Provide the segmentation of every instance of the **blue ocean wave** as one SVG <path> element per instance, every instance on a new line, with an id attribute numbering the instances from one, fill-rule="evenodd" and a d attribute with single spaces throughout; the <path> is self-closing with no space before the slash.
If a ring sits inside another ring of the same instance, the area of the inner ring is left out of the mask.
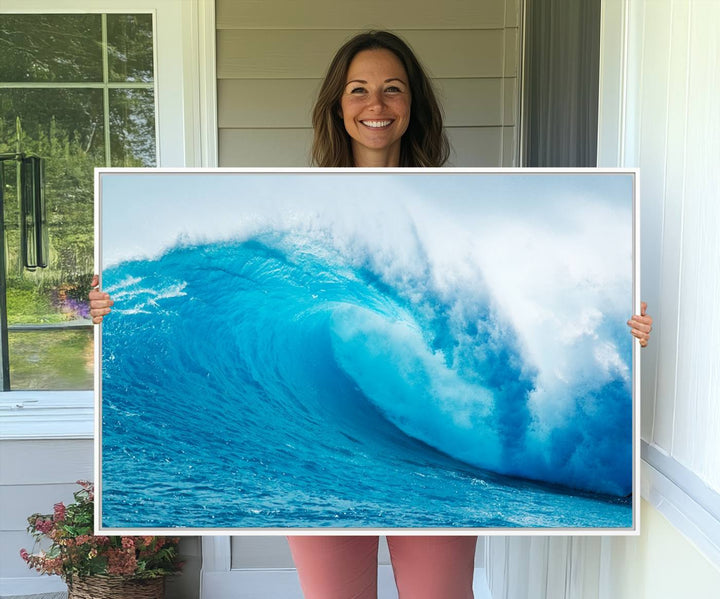
<path id="1" fill-rule="evenodd" d="M 481 279 L 448 295 L 433 288 L 431 268 L 410 273 L 382 270 L 378 256 L 343 256 L 314 239 L 269 233 L 245 240 L 176 246 L 157 258 L 119 263 L 103 272 L 104 285 L 117 303 L 103 326 L 103 513 L 109 526 L 484 526 L 500 520 L 506 526 L 630 526 L 627 502 L 611 500 L 631 492 L 630 382 L 620 368 L 563 390 L 575 400 L 561 421 L 547 424 L 532 403 L 538 395 L 538 370 L 524 355 L 522 343 Z M 624 340 L 627 333 L 608 316 L 609 337 Z"/>

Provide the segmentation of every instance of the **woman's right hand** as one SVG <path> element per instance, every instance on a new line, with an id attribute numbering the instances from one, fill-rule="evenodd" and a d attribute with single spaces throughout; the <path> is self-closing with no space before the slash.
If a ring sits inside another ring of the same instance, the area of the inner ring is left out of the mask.
<path id="1" fill-rule="evenodd" d="M 114 302 L 107 293 L 101 291 L 97 288 L 99 284 L 99 279 L 98 275 L 94 275 L 91 285 L 92 289 L 89 294 L 90 310 L 93 324 L 100 324 L 105 316 L 110 312 L 110 307 L 113 306 Z"/>

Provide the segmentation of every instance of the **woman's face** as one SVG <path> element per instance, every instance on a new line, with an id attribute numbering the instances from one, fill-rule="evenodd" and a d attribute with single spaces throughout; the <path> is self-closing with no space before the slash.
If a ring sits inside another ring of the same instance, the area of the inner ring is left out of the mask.
<path id="1" fill-rule="evenodd" d="M 350 63 L 340 104 L 345 128 L 352 140 L 353 157 L 356 166 L 399 166 L 401 138 L 407 129 L 410 120 L 411 96 L 408 78 L 402 63 L 391 50 L 373 49 L 359 52 Z"/>

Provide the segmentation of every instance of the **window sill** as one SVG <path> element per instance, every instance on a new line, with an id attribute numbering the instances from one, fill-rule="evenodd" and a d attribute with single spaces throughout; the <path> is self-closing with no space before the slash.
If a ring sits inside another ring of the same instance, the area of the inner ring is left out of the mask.
<path id="1" fill-rule="evenodd" d="M 0 394 L 0 440 L 41 439 L 92 439 L 94 435 L 94 396 L 92 391 L 12 391 Z"/>

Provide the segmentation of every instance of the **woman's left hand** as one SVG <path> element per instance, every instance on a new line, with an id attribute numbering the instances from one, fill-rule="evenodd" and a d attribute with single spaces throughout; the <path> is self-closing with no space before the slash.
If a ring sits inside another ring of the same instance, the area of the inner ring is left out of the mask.
<path id="1" fill-rule="evenodd" d="M 639 339 L 641 347 L 646 347 L 648 343 L 653 321 L 652 317 L 646 314 L 647 305 L 646 302 L 641 302 L 641 315 L 633 315 L 632 317 L 627 323 L 631 330 L 632 335 Z"/>

